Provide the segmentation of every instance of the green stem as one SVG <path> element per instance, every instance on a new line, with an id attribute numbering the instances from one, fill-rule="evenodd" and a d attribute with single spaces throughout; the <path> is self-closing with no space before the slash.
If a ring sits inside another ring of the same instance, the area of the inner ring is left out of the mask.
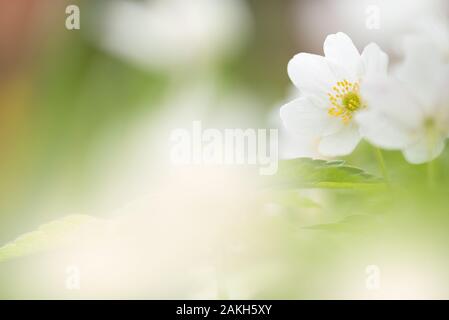
<path id="1" fill-rule="evenodd" d="M 435 146 L 436 142 L 436 139 L 434 123 L 430 121 L 427 126 L 427 137 L 428 151 L 428 155 L 429 159 L 432 159 L 433 155 L 433 150 Z M 436 178 L 436 159 L 432 160 L 427 162 L 427 180 L 429 188 L 433 188 L 435 186 Z"/>
<path id="2" fill-rule="evenodd" d="M 431 161 L 430 160 L 427 164 L 427 179 L 428 185 L 429 187 L 433 187 L 435 186 L 436 176 L 435 160 Z"/>
<path id="3" fill-rule="evenodd" d="M 389 183 L 389 177 L 388 172 L 386 167 L 384 158 L 382 152 L 378 147 L 374 147 L 375 152 L 378 164 L 381 171 L 383 177 L 386 183 Z"/>

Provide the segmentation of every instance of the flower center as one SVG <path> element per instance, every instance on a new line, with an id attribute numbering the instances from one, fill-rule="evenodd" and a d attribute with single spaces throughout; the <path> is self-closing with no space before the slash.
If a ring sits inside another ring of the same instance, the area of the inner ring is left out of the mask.
<path id="1" fill-rule="evenodd" d="M 364 107 L 362 100 L 359 93 L 359 82 L 353 82 L 355 83 L 350 82 L 345 79 L 345 80 L 337 82 L 337 84 L 332 87 L 332 92 L 327 94 L 332 105 L 328 110 L 328 114 L 332 116 L 338 117 L 342 119 L 344 123 L 348 123 L 353 117 L 353 113 L 360 109 Z"/>

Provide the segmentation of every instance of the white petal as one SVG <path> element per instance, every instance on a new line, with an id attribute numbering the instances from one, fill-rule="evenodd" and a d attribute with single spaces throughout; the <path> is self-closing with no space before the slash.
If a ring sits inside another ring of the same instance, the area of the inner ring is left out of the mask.
<path id="1" fill-rule="evenodd" d="M 326 99 L 327 92 L 330 92 L 331 88 L 337 81 L 326 60 L 323 56 L 304 53 L 300 53 L 293 57 L 288 64 L 288 71 L 289 77 L 302 94 L 319 96 Z"/>
<path id="2" fill-rule="evenodd" d="M 361 83 L 361 94 L 366 103 L 368 108 L 385 115 L 385 117 L 390 118 L 403 130 L 408 130 L 419 127 L 422 125 L 425 115 L 420 105 L 409 91 L 398 81 L 389 77 L 369 77 Z"/>
<path id="3" fill-rule="evenodd" d="M 427 59 L 433 62 L 440 60 L 440 53 L 436 49 L 436 45 L 428 36 L 417 34 L 413 34 L 404 36 L 400 44 L 401 50 L 405 56 L 404 58 L 407 60 L 409 59 L 413 61 L 414 60 L 416 61 L 422 59 L 426 60 Z"/>
<path id="4" fill-rule="evenodd" d="M 431 106 L 435 105 L 435 100 L 437 93 L 434 84 L 440 72 L 441 64 L 439 55 L 437 54 L 437 50 L 433 43 L 428 39 L 417 36 L 408 36 L 404 41 L 404 48 L 406 48 L 406 53 L 404 61 L 396 67 L 394 72 L 395 76 L 403 82 L 408 89 L 416 95 L 423 107 L 431 108 Z"/>
<path id="5" fill-rule="evenodd" d="M 326 59 L 327 59 L 335 64 L 343 67 L 346 71 L 348 73 L 355 75 L 359 73 L 359 71 L 361 60 L 360 54 L 350 38 L 346 34 L 339 32 L 340 33 L 328 35 L 324 43 L 323 49 L 325 54 Z M 347 79 L 352 81 L 355 79 Z"/>
<path id="6" fill-rule="evenodd" d="M 444 148 L 444 138 L 440 138 L 437 142 L 433 144 L 434 145 L 430 147 L 425 136 L 419 140 L 419 141 L 402 151 L 407 161 L 413 164 L 419 164 L 431 161 L 440 155 Z"/>
<path id="7" fill-rule="evenodd" d="M 378 45 L 374 43 L 371 43 L 365 47 L 363 51 L 361 56 L 364 70 L 364 75 L 367 76 L 377 74 L 382 74 L 387 75 L 388 59 L 388 55 L 380 49 Z"/>
<path id="8" fill-rule="evenodd" d="M 341 156 L 350 154 L 355 148 L 359 142 L 361 138 L 357 127 L 354 123 L 350 123 L 341 130 L 334 134 L 322 137 L 319 146 L 319 152 L 326 156 Z"/>
<path id="9" fill-rule="evenodd" d="M 436 91 L 435 105 L 428 110 L 432 116 L 436 120 L 442 131 L 448 130 L 446 131 L 449 133 L 449 77 L 449 65 L 444 65 L 446 66 L 441 66 L 440 71 L 434 84 L 434 87 Z"/>
<path id="10" fill-rule="evenodd" d="M 442 59 L 449 53 L 449 24 L 447 20 L 443 17 L 431 16 L 427 16 L 417 22 L 417 31 L 425 37 L 432 41 L 437 49 L 436 53 L 440 55 Z"/>
<path id="11" fill-rule="evenodd" d="M 394 118 L 388 117 L 381 113 L 371 110 L 357 112 L 355 119 L 359 126 L 359 129 L 361 136 L 367 139 L 371 143 L 382 148 L 389 149 L 402 149 L 411 143 L 411 132 L 396 122 Z"/>
<path id="12" fill-rule="evenodd" d="M 298 138 L 299 137 L 293 135 L 288 132 L 281 130 L 279 138 L 279 155 L 281 159 L 289 159 L 301 157 L 318 158 L 320 157 L 318 150 L 319 137 L 307 136 L 302 137 Z"/>
<path id="13" fill-rule="evenodd" d="M 323 136 L 327 136 L 333 134 L 334 134 L 344 129 L 345 125 L 342 120 L 341 118 L 333 116 L 328 115 L 326 119 L 327 119 L 327 121 L 322 133 Z"/>
<path id="14" fill-rule="evenodd" d="M 299 137 L 306 136 L 313 136 L 320 135 L 325 127 L 329 117 L 326 113 L 326 110 L 319 107 L 314 104 L 313 101 L 305 97 L 301 97 L 281 107 L 280 112 L 280 116 L 284 125 L 288 131 L 294 133 Z"/>

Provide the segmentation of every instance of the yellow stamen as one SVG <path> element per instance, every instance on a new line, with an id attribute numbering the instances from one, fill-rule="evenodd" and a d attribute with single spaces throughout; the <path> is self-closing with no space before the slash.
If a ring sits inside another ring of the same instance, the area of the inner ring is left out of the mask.
<path id="1" fill-rule="evenodd" d="M 332 106 L 328 110 L 328 114 L 336 117 L 340 117 L 345 124 L 349 122 L 352 118 L 354 112 L 365 106 L 360 96 L 359 90 L 359 86 L 358 82 L 352 83 L 345 79 L 341 80 L 343 81 L 338 81 L 335 86 L 332 87 L 333 92 L 328 93 L 329 100 Z"/>

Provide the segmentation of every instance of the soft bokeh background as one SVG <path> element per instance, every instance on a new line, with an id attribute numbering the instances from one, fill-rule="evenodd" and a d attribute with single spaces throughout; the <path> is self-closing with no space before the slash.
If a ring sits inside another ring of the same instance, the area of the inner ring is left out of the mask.
<path id="1" fill-rule="evenodd" d="M 384 193 L 370 195 L 335 191 L 303 190 L 300 197 L 311 201 L 305 209 L 286 208 L 277 204 L 273 194 L 260 193 L 253 172 L 237 168 L 174 168 L 170 162 L 170 132 L 177 127 L 190 128 L 193 120 L 202 120 L 204 127 L 227 128 L 263 128 L 279 126 L 278 108 L 294 94 L 286 70 L 287 61 L 299 51 L 322 54 L 322 44 L 327 34 L 343 31 L 350 35 L 359 49 L 372 41 L 379 43 L 394 63 L 400 59 L 400 35 L 413 31 L 419 19 L 449 14 L 448 1 L 372 1 L 168 0 L 92 0 L 88 1 L 0 0 L 0 246 L 44 223 L 73 214 L 89 215 L 98 218 L 77 247 L 0 263 L 0 298 L 7 298 L 350 298 L 449 298 L 449 278 L 446 248 L 449 226 L 446 174 L 449 154 L 445 153 L 437 163 L 442 188 L 430 193 L 424 188 L 426 167 L 407 165 L 399 152 L 387 152 L 386 157 L 388 165 L 395 168 L 389 175 L 401 185 L 386 198 Z M 335 222 L 357 213 L 375 213 L 375 223 L 362 221 L 362 234 L 352 235 L 301 229 L 308 224 Z M 365 142 L 346 160 L 375 174 L 379 173 L 371 148 Z M 384 286 L 377 292 L 365 288 L 365 267 L 377 264 L 383 271 Z M 76 3 L 81 9 L 81 30 L 67 30 L 65 7 Z M 81 269 L 81 290 L 68 290 L 66 286 L 67 265 Z M 366 8 L 373 5 L 380 7 L 380 29 L 366 29 Z M 283 137 L 280 154 L 295 156 L 295 142 Z"/>

